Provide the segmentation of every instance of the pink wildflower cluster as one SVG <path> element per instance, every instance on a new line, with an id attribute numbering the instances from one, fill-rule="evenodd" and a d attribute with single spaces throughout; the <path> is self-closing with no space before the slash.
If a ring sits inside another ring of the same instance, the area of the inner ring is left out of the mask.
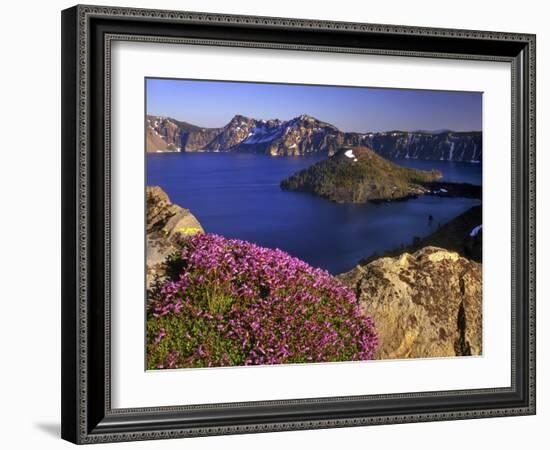
<path id="1" fill-rule="evenodd" d="M 372 319 L 362 314 L 354 293 L 324 270 L 316 269 L 282 251 L 263 248 L 245 241 L 227 239 L 214 234 L 197 234 L 186 239 L 180 258 L 172 262 L 179 268 L 179 275 L 162 286 L 159 298 L 152 303 L 148 317 L 148 367 L 153 368 L 168 368 L 365 360 L 371 359 L 377 344 L 377 337 Z"/>

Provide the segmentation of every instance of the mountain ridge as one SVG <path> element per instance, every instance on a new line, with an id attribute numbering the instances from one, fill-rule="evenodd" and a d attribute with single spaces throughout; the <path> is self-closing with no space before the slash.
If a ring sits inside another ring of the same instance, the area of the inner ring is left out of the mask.
<path id="1" fill-rule="evenodd" d="M 343 146 L 366 146 L 388 159 L 414 159 L 480 162 L 482 157 L 482 131 L 439 131 L 432 133 L 424 131 L 405 131 L 395 130 L 363 133 L 342 131 L 335 126 L 305 113 L 289 120 L 272 119 L 268 120 L 260 120 L 237 114 L 225 126 L 216 128 L 206 128 L 164 116 L 146 115 L 147 152 L 237 152 L 266 154 L 274 156 L 299 156 L 311 154 L 332 156 Z"/>

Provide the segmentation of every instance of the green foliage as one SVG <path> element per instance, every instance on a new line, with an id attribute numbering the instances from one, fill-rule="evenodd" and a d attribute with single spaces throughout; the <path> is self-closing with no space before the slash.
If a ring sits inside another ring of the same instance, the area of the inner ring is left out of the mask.
<path id="1" fill-rule="evenodd" d="M 169 315 L 158 317 L 150 315 L 147 321 L 148 345 L 148 354 L 147 363 L 148 369 L 154 369 L 165 366 L 171 355 L 177 355 L 179 361 L 184 363 L 186 367 L 207 367 L 211 361 L 215 361 L 217 365 L 230 366 L 242 364 L 246 355 L 238 341 L 227 339 L 227 328 L 207 316 L 202 316 L 194 312 L 183 312 L 178 315 Z M 208 355 L 208 358 L 200 357 L 202 355 Z"/>

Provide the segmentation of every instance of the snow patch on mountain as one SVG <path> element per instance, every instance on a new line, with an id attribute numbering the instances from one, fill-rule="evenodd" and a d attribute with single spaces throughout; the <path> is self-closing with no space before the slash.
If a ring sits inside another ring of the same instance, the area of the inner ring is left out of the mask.
<path id="1" fill-rule="evenodd" d="M 242 144 L 255 144 L 266 143 L 278 138 L 282 136 L 282 130 L 281 126 L 279 126 L 272 128 L 265 126 L 256 126 L 251 130 L 246 139 L 243 140 Z"/>

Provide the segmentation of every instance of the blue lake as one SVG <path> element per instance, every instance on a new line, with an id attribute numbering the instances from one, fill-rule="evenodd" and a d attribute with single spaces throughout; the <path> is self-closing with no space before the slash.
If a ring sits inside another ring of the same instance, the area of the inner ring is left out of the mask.
<path id="1" fill-rule="evenodd" d="M 358 205 L 333 203 L 310 194 L 284 191 L 278 186 L 281 180 L 299 170 L 306 168 L 322 158 L 306 157 L 272 157 L 263 155 L 216 153 L 147 154 L 147 185 L 160 185 L 167 193 L 173 202 L 191 210 L 206 231 L 232 238 L 244 239 L 266 247 L 282 249 L 316 267 L 324 268 L 334 274 L 345 272 L 354 267 L 361 258 L 393 249 L 402 244 L 409 244 L 415 236 L 425 237 L 439 224 L 443 224 L 480 202 L 474 199 L 432 197 L 426 196 L 403 202 Z M 394 162 L 410 167 L 441 170 L 446 181 L 481 184 L 481 164 L 438 161 L 398 160 Z M 431 224 L 427 221 L 430 214 L 435 218 Z"/>

